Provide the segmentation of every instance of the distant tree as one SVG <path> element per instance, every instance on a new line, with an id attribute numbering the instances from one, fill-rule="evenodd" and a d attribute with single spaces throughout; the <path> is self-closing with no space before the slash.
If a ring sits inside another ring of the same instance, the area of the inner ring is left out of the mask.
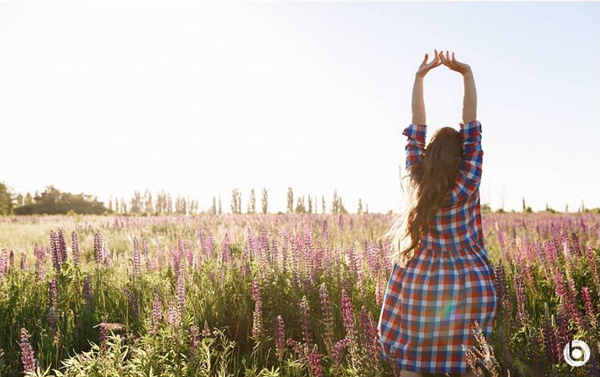
<path id="1" fill-rule="evenodd" d="M 25 197 L 24 204 L 24 205 L 28 205 L 33 204 L 33 198 L 29 192 L 28 191 Z"/>
<path id="2" fill-rule="evenodd" d="M 253 214 L 256 212 L 256 205 L 255 190 L 253 189 L 251 189 L 250 197 L 248 207 L 248 213 Z"/>
<path id="3" fill-rule="evenodd" d="M 154 205 L 152 195 L 148 188 L 147 190 L 146 188 L 144 195 L 144 212 L 150 215 L 154 214 L 155 210 L 154 209 Z"/>
<path id="4" fill-rule="evenodd" d="M 357 213 L 360 214 L 363 212 L 362 200 L 363 199 L 359 198 L 358 205 Z"/>
<path id="5" fill-rule="evenodd" d="M 294 210 L 294 209 L 293 191 L 291 187 L 288 187 L 287 198 L 287 211 L 288 213 L 292 213 Z"/>
<path id="6" fill-rule="evenodd" d="M 308 213 L 312 213 L 313 211 L 313 202 L 311 197 L 309 195 L 308 198 Z"/>
<path id="7" fill-rule="evenodd" d="M 142 197 L 139 191 L 134 191 L 133 197 L 132 198 L 130 202 L 130 213 L 135 214 L 140 214 L 142 211 L 142 206 L 143 202 L 142 201 Z"/>
<path id="8" fill-rule="evenodd" d="M 15 198 L 15 202 L 16 206 L 20 206 L 24 205 L 24 199 L 23 195 L 19 193 Z"/>
<path id="9" fill-rule="evenodd" d="M 221 200 L 221 196 L 219 193 L 218 206 L 218 213 L 219 215 L 222 214 L 222 207 Z"/>
<path id="10" fill-rule="evenodd" d="M 0 215 L 10 215 L 13 211 L 14 205 L 13 201 L 12 196 L 8 188 L 4 183 L 0 182 Z"/>
<path id="11" fill-rule="evenodd" d="M 262 213 L 264 214 L 268 213 L 268 193 L 266 188 L 263 188 L 262 193 Z"/>
<path id="12" fill-rule="evenodd" d="M 232 191 L 232 195 L 231 208 L 233 214 L 240 214 L 241 212 L 241 193 L 239 189 L 235 187 Z"/>
<path id="13" fill-rule="evenodd" d="M 23 215 L 32 214 L 65 214 L 71 211 L 78 214 L 101 214 L 108 211 L 102 202 L 97 201 L 96 197 L 84 194 L 73 194 L 66 192 L 62 192 L 50 184 L 45 191 L 33 198 L 34 203 L 18 207 L 14 209 L 15 214 Z"/>
<path id="14" fill-rule="evenodd" d="M 295 213 L 305 213 L 306 211 L 305 205 L 304 202 L 304 198 L 303 196 L 297 198 L 297 204 L 295 209 Z"/>
<path id="15" fill-rule="evenodd" d="M 325 214 L 326 212 L 326 203 L 325 196 L 323 195 L 321 196 L 322 202 L 321 200 L 322 208 L 322 213 Z"/>

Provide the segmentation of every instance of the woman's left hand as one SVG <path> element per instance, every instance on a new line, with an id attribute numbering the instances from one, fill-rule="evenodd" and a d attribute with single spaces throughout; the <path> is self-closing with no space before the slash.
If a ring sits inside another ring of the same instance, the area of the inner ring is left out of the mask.
<path id="1" fill-rule="evenodd" d="M 428 54 L 426 52 L 424 59 L 419 68 L 416 74 L 416 75 L 420 77 L 424 77 L 431 69 L 436 67 L 442 64 L 442 62 L 438 53 L 436 49 L 434 50 L 435 54 L 434 59 L 432 62 L 427 63 L 428 58 Z"/>

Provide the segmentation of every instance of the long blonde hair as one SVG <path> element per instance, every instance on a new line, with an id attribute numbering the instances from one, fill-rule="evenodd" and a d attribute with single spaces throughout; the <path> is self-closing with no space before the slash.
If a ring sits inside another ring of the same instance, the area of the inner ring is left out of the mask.
<path id="1" fill-rule="evenodd" d="M 429 222 L 436 213 L 447 201 L 457 179 L 462 159 L 462 139 L 460 133 L 451 127 L 443 127 L 436 131 L 425 151 L 422 162 L 410 166 L 401 179 L 402 199 L 400 214 L 384 237 L 389 240 L 392 253 L 391 257 L 392 261 L 404 267 L 413 256 L 418 247 L 421 237 L 429 231 Z M 405 180 L 409 181 L 406 185 L 402 184 Z"/>

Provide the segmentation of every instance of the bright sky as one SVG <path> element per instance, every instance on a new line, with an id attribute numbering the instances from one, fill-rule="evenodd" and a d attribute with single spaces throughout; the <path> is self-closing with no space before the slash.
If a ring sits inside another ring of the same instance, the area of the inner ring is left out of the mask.
<path id="1" fill-rule="evenodd" d="M 520 209 L 522 196 L 535 211 L 543 209 L 546 203 L 559 210 L 576 210 L 584 200 L 586 207 L 600 207 L 600 127 L 600 2 L 401 2 L 111 3 L 0 3 L 0 125 L 2 132 L 0 179 L 18 192 L 41 190 L 50 183 L 65 191 L 95 194 L 104 201 L 111 195 L 130 197 L 135 189 L 165 190 L 198 199 L 201 207 L 209 208 L 213 195 L 222 194 L 224 210 L 228 211 L 233 187 L 242 190 L 242 207 L 245 211 L 251 188 L 269 190 L 271 211 L 285 211 L 287 186 L 293 187 L 295 195 L 319 195 L 324 194 L 329 207 L 334 189 L 338 189 L 348 210 L 355 211 L 360 196 L 373 213 L 399 207 L 399 167 L 404 165 L 405 137 L 400 133 L 411 121 L 411 97 L 414 74 L 427 51 L 432 57 L 434 48 L 450 51 L 473 68 L 478 94 L 478 118 L 482 122 L 484 158 L 481 198 L 494 208 Z M 460 127 L 463 89 L 461 76 L 442 65 L 429 73 L 425 80 L 425 102 L 430 133 L 442 126 Z"/>

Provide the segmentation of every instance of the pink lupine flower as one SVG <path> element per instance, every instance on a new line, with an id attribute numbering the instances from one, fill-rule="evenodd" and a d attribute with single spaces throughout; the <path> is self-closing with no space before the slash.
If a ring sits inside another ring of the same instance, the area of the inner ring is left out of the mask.
<path id="1" fill-rule="evenodd" d="M 526 306 L 527 304 L 527 296 L 525 290 L 525 286 L 522 274 L 516 273 L 514 276 L 514 281 L 518 312 L 520 322 L 524 326 L 528 321 L 529 317 L 528 316 L 528 310 Z"/>
<path id="2" fill-rule="evenodd" d="M 137 237 L 135 237 L 134 240 L 134 247 L 133 262 L 134 266 L 133 268 L 134 276 L 138 279 L 141 275 L 141 257 Z"/>
<path id="3" fill-rule="evenodd" d="M 180 274 L 177 283 L 177 297 L 180 311 L 182 316 L 184 315 L 186 307 L 186 299 L 185 280 L 185 276 L 184 274 Z"/>
<path id="4" fill-rule="evenodd" d="M 339 366 L 342 360 L 343 352 L 343 351 L 349 344 L 349 339 L 347 338 L 343 338 L 336 343 L 333 348 L 332 361 L 335 366 Z"/>
<path id="5" fill-rule="evenodd" d="M 262 302 L 260 292 L 260 288 L 257 282 L 253 280 L 252 285 L 252 294 L 255 301 L 255 309 L 253 314 L 253 318 L 252 337 L 259 337 L 262 333 L 263 325 L 262 316 Z"/>
<path id="6" fill-rule="evenodd" d="M 168 313 L 168 321 L 170 325 L 174 328 L 176 328 L 180 326 L 181 320 L 180 312 L 177 301 L 171 301 L 169 302 Z"/>
<path id="7" fill-rule="evenodd" d="M 79 263 L 80 255 L 79 244 L 77 234 L 73 230 L 71 237 L 72 245 L 73 263 L 76 267 Z"/>
<path id="8" fill-rule="evenodd" d="M 584 304 L 586 315 L 591 326 L 594 330 L 598 328 L 598 322 L 596 316 L 597 316 L 594 304 L 593 305 L 591 294 L 591 290 L 587 287 L 583 286 L 581 290 L 582 300 Z"/>
<path id="9" fill-rule="evenodd" d="M 301 314 L 302 320 L 302 325 L 301 323 L 302 330 L 303 342 L 307 345 L 311 346 L 313 342 L 312 333 L 310 330 L 310 310 L 308 302 L 306 296 L 303 297 L 300 303 Z"/>
<path id="10" fill-rule="evenodd" d="M 317 344 L 314 344 L 314 346 L 311 353 L 310 354 L 309 359 L 309 363 L 310 375 L 314 377 L 323 377 L 322 356 L 318 350 Z"/>
<path id="11" fill-rule="evenodd" d="M 191 325 L 189 330 L 190 334 L 190 343 L 189 345 L 191 354 L 194 356 L 197 354 L 199 345 L 200 343 L 200 334 L 199 327 L 195 325 Z"/>
<path id="12" fill-rule="evenodd" d="M 152 334 L 156 334 L 158 330 L 158 327 L 162 319 L 162 305 L 161 301 L 160 296 L 157 289 L 155 287 L 154 293 L 153 312 L 152 321 L 152 325 L 150 333 Z"/>
<path id="13" fill-rule="evenodd" d="M 57 241 L 60 257 L 61 262 L 66 262 L 67 260 L 67 252 L 65 239 L 63 230 L 64 229 L 60 228 L 58 230 Z"/>
<path id="14" fill-rule="evenodd" d="M 347 332 L 351 332 L 355 330 L 354 316 L 354 312 L 352 303 L 349 297 L 346 292 L 346 289 L 342 289 L 342 298 L 341 298 L 343 325 Z"/>
<path id="15" fill-rule="evenodd" d="M 379 344 L 376 324 L 375 324 L 370 312 L 369 313 L 364 305 L 363 305 L 360 312 L 361 334 L 362 347 L 366 350 L 371 362 L 375 364 L 378 360 L 378 346 Z"/>
<path id="16" fill-rule="evenodd" d="M 279 361 L 281 362 L 284 356 L 285 352 L 286 341 L 285 332 L 285 326 L 284 321 L 281 315 L 278 315 L 277 318 L 275 336 L 275 341 L 276 353 Z"/>
<path id="17" fill-rule="evenodd" d="M 21 328 L 21 338 L 20 340 L 21 356 L 24 372 L 35 372 L 36 366 L 36 362 L 35 358 L 34 351 L 29 341 L 30 336 L 28 332 L 25 328 Z"/>
<path id="18" fill-rule="evenodd" d="M 96 232 L 94 236 L 94 258 L 97 263 L 102 263 L 103 261 L 103 251 L 102 238 L 100 232 Z"/>
<path id="19" fill-rule="evenodd" d="M 321 301 L 322 316 L 325 328 L 325 338 L 327 341 L 329 347 L 331 347 L 333 342 L 334 336 L 334 325 L 333 316 L 329 294 L 327 287 L 325 282 L 323 282 L 320 287 L 319 293 Z"/>

